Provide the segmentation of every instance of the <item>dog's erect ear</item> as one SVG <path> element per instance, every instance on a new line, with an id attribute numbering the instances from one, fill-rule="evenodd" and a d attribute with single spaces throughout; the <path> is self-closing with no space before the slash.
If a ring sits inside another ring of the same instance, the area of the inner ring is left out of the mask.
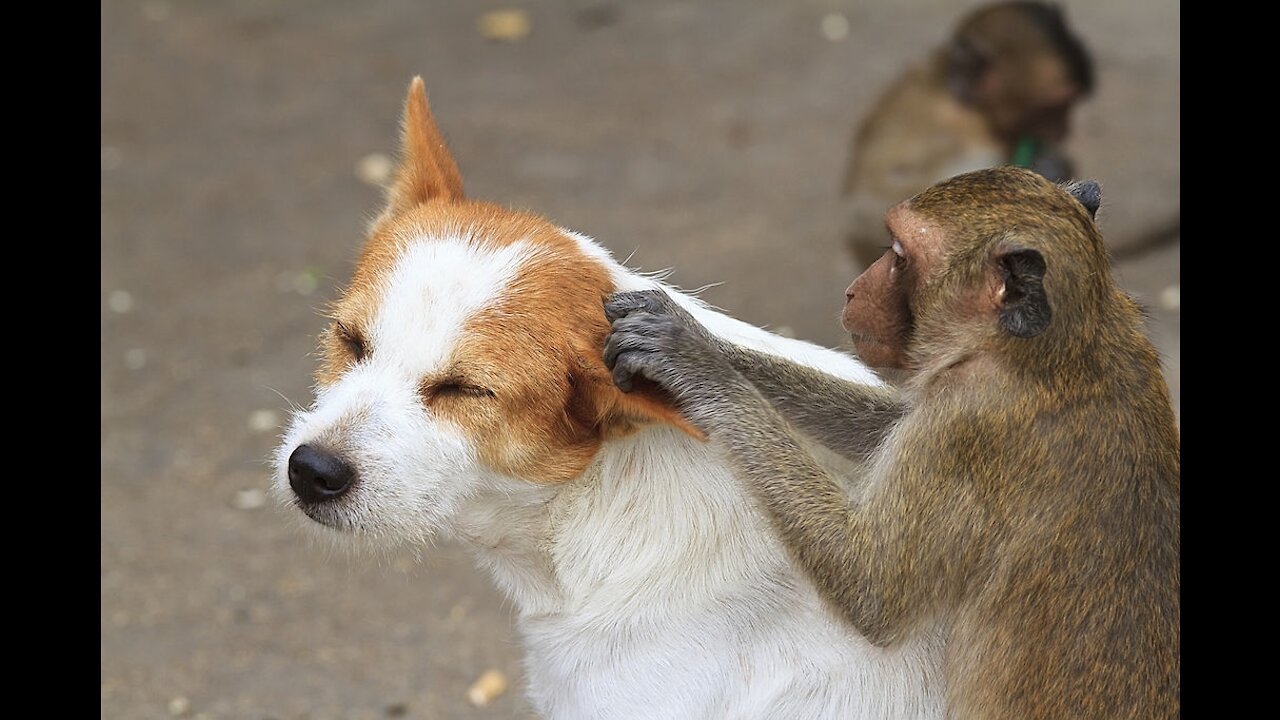
<path id="1" fill-rule="evenodd" d="M 403 116 L 399 165 L 395 172 L 393 183 L 388 192 L 388 211 L 396 214 L 428 201 L 439 200 L 448 201 L 461 199 L 463 195 L 463 183 L 457 164 L 449 151 L 430 111 L 422 78 L 414 77 L 409 89 Z"/>

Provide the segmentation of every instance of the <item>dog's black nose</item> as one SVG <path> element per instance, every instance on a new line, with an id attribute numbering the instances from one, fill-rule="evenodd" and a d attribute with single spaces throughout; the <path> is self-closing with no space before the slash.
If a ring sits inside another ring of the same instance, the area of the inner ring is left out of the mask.
<path id="1" fill-rule="evenodd" d="M 290 456 L 288 463 L 288 474 L 291 486 L 296 495 L 305 503 L 314 504 L 334 499 L 342 495 L 354 484 L 355 470 L 350 464 L 331 452 L 304 444 L 297 447 Z"/>

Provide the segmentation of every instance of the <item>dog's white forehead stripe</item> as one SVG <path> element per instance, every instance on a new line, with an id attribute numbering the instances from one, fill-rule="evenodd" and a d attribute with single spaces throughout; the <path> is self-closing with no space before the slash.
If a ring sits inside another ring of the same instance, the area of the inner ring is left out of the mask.
<path id="1" fill-rule="evenodd" d="M 402 253 L 383 285 L 380 304 L 370 334 L 371 353 L 374 364 L 392 363 L 411 373 L 424 374 L 439 370 L 448 359 L 468 318 L 494 302 L 515 277 L 523 261 L 530 256 L 528 243 L 522 241 L 501 247 L 481 247 L 458 238 L 438 239 L 424 238 L 410 244 Z"/>

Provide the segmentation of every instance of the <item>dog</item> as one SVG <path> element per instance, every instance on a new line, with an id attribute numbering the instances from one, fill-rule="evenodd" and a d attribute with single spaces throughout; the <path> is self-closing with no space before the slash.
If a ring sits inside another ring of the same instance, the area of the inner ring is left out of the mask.
<path id="1" fill-rule="evenodd" d="M 405 104 L 400 165 L 347 288 L 332 309 L 333 324 L 323 333 L 315 403 L 294 416 L 277 452 L 274 488 L 281 501 L 314 521 L 305 523 L 340 544 L 422 544 L 439 535 L 464 543 L 514 603 L 526 653 L 527 695 L 546 718 L 938 718 L 942 716 L 938 639 L 927 636 L 887 650 L 872 646 L 827 608 L 772 533 L 767 521 L 721 455 L 659 395 L 618 391 L 601 357 L 609 326 L 601 302 L 613 291 L 661 288 L 719 337 L 864 383 L 880 381 L 852 357 L 747 325 L 618 262 L 596 242 L 534 215 L 464 198 L 460 173 L 431 115 L 421 78 L 414 78 Z"/>

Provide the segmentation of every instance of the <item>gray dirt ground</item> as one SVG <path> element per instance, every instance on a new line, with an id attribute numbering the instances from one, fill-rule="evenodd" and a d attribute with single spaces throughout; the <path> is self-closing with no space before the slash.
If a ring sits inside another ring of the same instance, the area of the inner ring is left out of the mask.
<path id="1" fill-rule="evenodd" d="M 319 551 L 274 507 L 244 509 L 270 481 L 266 461 L 291 400 L 308 403 L 313 337 L 323 322 L 317 311 L 344 280 L 379 194 L 354 173 L 359 157 L 392 150 L 400 102 L 411 75 L 424 74 L 437 114 L 463 169 L 471 195 L 535 210 L 602 242 L 643 269 L 676 268 L 673 281 L 688 288 L 719 282 L 704 297 L 740 317 L 834 347 L 845 342 L 836 317 L 853 268 L 840 247 L 837 187 L 853 121 L 903 64 L 940 40 L 965 2 L 542 2 L 521 4 L 532 16 L 532 34 L 509 45 L 486 41 L 474 29 L 478 13 L 500 6 L 489 2 L 151 2 L 102 5 L 102 386 L 101 705 L 103 718 L 205 717 L 263 719 L 526 717 L 509 607 L 456 546 L 431 548 L 421 559 L 353 560 Z M 1106 185 L 1104 231 L 1116 239 L 1179 207 L 1179 11 L 1175 1 L 1065 3 L 1099 59 L 1101 92 L 1079 112 L 1075 145 L 1081 171 Z M 1120 266 L 1121 280 L 1152 307 L 1151 330 L 1163 352 L 1175 399 L 1179 389 L 1180 314 L 1161 304 L 1161 292 L 1180 281 L 1177 245 Z M 514 687 L 484 710 L 467 704 L 466 687 L 488 667 L 504 671 Z M 849 18 L 849 38 L 833 43 L 819 33 L 821 17 L 835 10 Z"/>

